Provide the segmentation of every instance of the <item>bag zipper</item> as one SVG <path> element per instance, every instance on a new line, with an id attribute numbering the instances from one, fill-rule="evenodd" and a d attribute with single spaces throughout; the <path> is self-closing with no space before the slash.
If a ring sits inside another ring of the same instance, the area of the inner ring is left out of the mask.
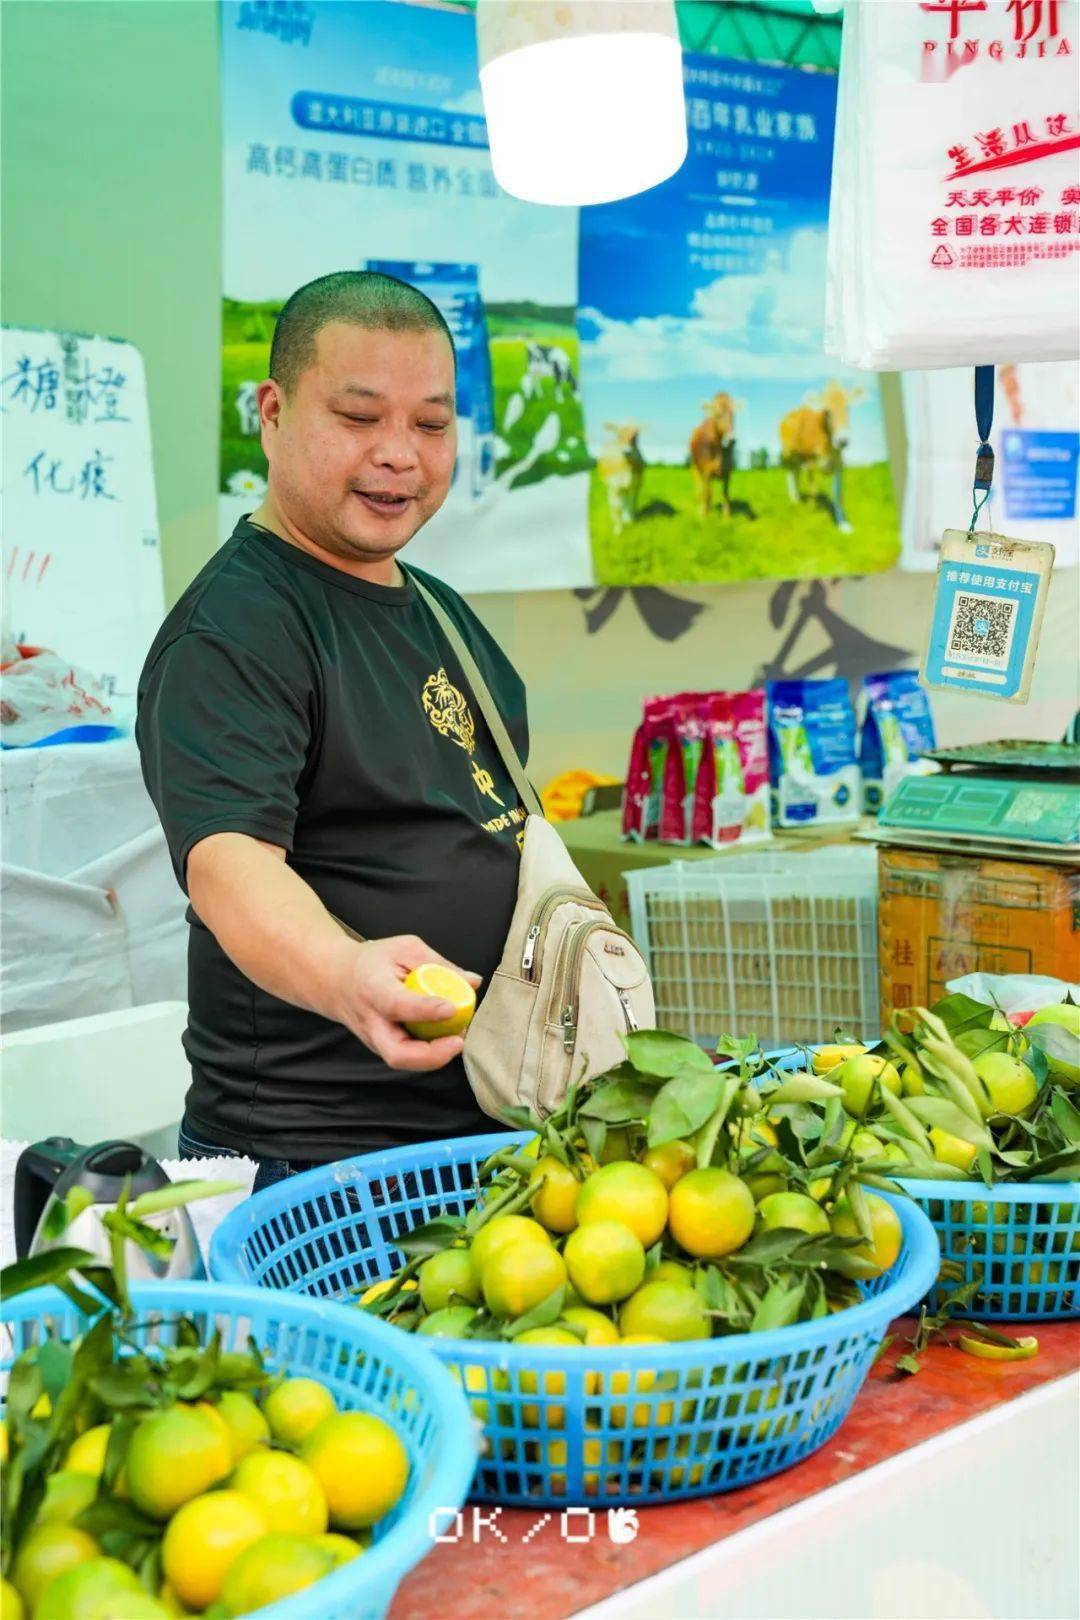
<path id="1" fill-rule="evenodd" d="M 556 1003 L 561 1009 L 559 1021 L 563 1031 L 563 1046 L 567 1054 L 572 1053 L 576 1044 L 577 1022 L 576 988 L 582 955 L 589 936 L 598 930 L 605 930 L 628 940 L 636 952 L 637 948 L 628 934 L 606 919 L 579 922 L 568 934 L 568 942 L 565 947 L 566 957 L 560 979 L 560 992 Z M 616 989 L 629 1027 L 636 1028 L 626 992 Z"/>
<path id="2" fill-rule="evenodd" d="M 526 938 L 521 961 L 522 974 L 530 978 L 535 977 L 536 963 L 542 956 L 543 941 L 551 913 L 557 904 L 566 901 L 573 901 L 592 908 L 601 907 L 602 903 L 588 889 L 557 886 L 546 891 L 537 903 L 532 914 L 532 922 Z"/>
<path id="3" fill-rule="evenodd" d="M 617 995 L 622 1005 L 628 1032 L 636 1032 L 639 1028 L 630 1003 L 629 993 L 623 989 L 617 989 Z"/>

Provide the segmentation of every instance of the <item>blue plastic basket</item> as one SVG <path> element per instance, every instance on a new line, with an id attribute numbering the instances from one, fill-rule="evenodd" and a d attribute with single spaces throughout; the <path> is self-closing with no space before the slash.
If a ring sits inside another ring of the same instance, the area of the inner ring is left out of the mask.
<path id="1" fill-rule="evenodd" d="M 980 1281 L 980 1289 L 968 1307 L 950 1312 L 958 1319 L 1027 1321 L 1072 1319 L 1080 1316 L 1080 1182 L 1007 1182 L 988 1187 L 979 1180 L 964 1182 L 948 1179 L 895 1178 L 924 1211 L 937 1232 L 943 1261 L 955 1262 L 962 1269 L 963 1277 L 939 1282 L 928 1292 L 927 1305 L 938 1310 L 948 1295 L 962 1284 Z M 786 1048 L 767 1054 L 780 1069 L 798 1068 L 804 1060 L 802 1049 Z"/>
<path id="2" fill-rule="evenodd" d="M 400 1332 L 367 1315 L 329 1303 L 247 1287 L 194 1281 L 141 1284 L 131 1289 L 140 1324 L 133 1335 L 143 1347 L 175 1342 L 175 1324 L 180 1314 L 194 1319 L 205 1343 L 217 1329 L 224 1349 L 246 1350 L 249 1335 L 263 1352 L 269 1369 L 317 1378 L 331 1390 L 341 1408 L 373 1411 L 393 1427 L 407 1450 L 411 1467 L 405 1496 L 375 1530 L 372 1546 L 358 1558 L 293 1597 L 259 1611 L 260 1620 L 382 1620 L 400 1581 L 427 1553 L 447 1520 L 464 1502 L 476 1464 L 474 1432 L 462 1392 L 422 1341 Z M 50 1334 L 70 1339 L 86 1330 L 87 1320 L 58 1289 L 42 1287 L 4 1302 L 1 1319 L 7 1329 L 0 1351 L 2 1382 L 17 1356 Z"/>
<path id="3" fill-rule="evenodd" d="M 800 1461 L 827 1441 L 846 1416 L 869 1370 L 888 1322 L 922 1298 L 938 1273 L 938 1247 L 931 1225 L 913 1202 L 893 1199 L 903 1227 L 902 1251 L 892 1271 L 864 1288 L 864 1302 L 823 1319 L 774 1331 L 660 1346 L 549 1349 L 498 1342 L 433 1338 L 425 1340 L 464 1386 L 484 1430 L 485 1448 L 472 1493 L 479 1499 L 520 1505 L 631 1504 L 710 1494 L 755 1481 Z M 502 1132 L 359 1157 L 316 1169 L 261 1192 L 234 1210 L 214 1234 L 210 1264 L 214 1276 L 343 1300 L 392 1273 L 402 1261 L 397 1237 L 441 1212 L 464 1213 L 472 1205 L 478 1169 L 493 1151 L 531 1138 Z"/>
<path id="4" fill-rule="evenodd" d="M 952 1311 L 956 1317 L 974 1320 L 1064 1320 L 1080 1317 L 1080 1182 L 1003 1183 L 988 1188 L 982 1184 L 940 1180 L 905 1179 L 900 1183 L 925 1212 L 938 1234 L 943 1261 L 956 1262 L 963 1270 L 962 1283 L 980 1281 L 980 1289 L 969 1307 Z M 927 1303 L 936 1309 L 959 1282 L 946 1279 L 931 1289 Z"/>

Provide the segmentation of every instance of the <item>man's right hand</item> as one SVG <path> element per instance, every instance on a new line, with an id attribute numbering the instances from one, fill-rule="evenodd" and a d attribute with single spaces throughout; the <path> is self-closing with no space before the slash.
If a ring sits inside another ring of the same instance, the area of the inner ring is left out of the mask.
<path id="1" fill-rule="evenodd" d="M 405 1020 L 415 1023 L 447 1020 L 459 1010 L 451 1003 L 406 990 L 403 979 L 411 969 L 433 962 L 451 967 L 477 989 L 481 978 L 456 966 L 413 934 L 362 942 L 352 942 L 347 954 L 343 952 L 333 1002 L 334 1016 L 393 1069 L 408 1071 L 432 1071 L 443 1067 L 459 1055 L 465 1045 L 462 1036 L 443 1037 L 430 1041 L 416 1039 L 403 1027 Z"/>

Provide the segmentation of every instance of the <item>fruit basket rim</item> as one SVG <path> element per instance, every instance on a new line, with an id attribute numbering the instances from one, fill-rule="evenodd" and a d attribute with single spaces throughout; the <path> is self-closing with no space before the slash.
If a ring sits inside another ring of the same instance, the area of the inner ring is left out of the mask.
<path id="1" fill-rule="evenodd" d="M 299 1326 L 322 1325 L 356 1341 L 357 1350 L 374 1342 L 390 1364 L 406 1365 L 420 1384 L 427 1386 L 432 1405 L 445 1417 L 447 1433 L 431 1459 L 428 1476 L 396 1525 L 365 1549 L 359 1558 L 325 1576 L 322 1582 L 269 1606 L 265 1612 L 268 1620 L 308 1620 L 326 1612 L 325 1580 L 341 1580 L 335 1604 L 350 1577 L 352 1586 L 377 1589 L 380 1584 L 395 1587 L 433 1547 L 428 1528 L 431 1515 L 438 1510 L 461 1507 L 466 1500 L 478 1460 L 472 1418 L 464 1394 L 441 1361 L 415 1338 L 338 1302 L 241 1283 L 192 1279 L 133 1283 L 129 1291 L 133 1305 L 179 1312 L 215 1310 L 241 1316 L 254 1309 L 264 1314 L 296 1316 Z M 0 1301 L 0 1323 L 5 1327 L 79 1309 L 57 1288 L 50 1284 Z M 322 1602 L 316 1605 L 311 1595 L 322 1585 Z M 396 1428 L 393 1412 L 385 1412 L 386 1420 Z"/>

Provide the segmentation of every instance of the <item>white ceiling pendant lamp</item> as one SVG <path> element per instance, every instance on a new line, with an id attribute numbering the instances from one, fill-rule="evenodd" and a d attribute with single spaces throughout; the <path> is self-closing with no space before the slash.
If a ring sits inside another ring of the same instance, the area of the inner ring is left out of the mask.
<path id="1" fill-rule="evenodd" d="M 687 140 L 681 52 L 673 0 L 477 0 L 477 23 L 481 82 L 493 170 L 500 185 L 511 194 L 529 202 L 577 206 L 611 201 L 647 190 L 676 173 L 687 154 Z"/>

